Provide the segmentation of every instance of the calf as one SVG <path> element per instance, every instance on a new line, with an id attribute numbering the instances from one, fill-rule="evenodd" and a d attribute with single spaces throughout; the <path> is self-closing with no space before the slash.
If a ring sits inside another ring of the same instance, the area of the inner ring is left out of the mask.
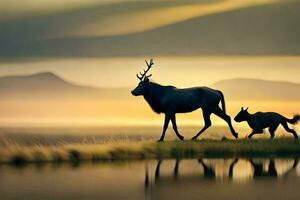
<path id="1" fill-rule="evenodd" d="M 259 133 L 263 133 L 264 128 L 268 128 L 271 138 L 274 138 L 276 129 L 277 129 L 280 124 L 282 125 L 287 132 L 292 133 L 295 139 L 298 139 L 298 135 L 297 135 L 296 131 L 288 127 L 288 123 L 292 124 L 296 124 L 300 119 L 300 115 L 296 115 L 291 119 L 289 119 L 277 113 L 273 112 L 258 112 L 254 114 L 250 114 L 248 111 L 248 107 L 246 110 L 242 107 L 240 112 L 238 113 L 234 119 L 237 123 L 238 122 L 246 121 L 251 128 L 253 129 L 251 133 L 249 134 L 248 138 L 250 138 L 255 134 Z"/>

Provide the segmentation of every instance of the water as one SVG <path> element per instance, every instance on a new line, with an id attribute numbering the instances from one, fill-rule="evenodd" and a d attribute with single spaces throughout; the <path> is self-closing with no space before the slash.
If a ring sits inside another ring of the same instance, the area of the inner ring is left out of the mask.
<path id="1" fill-rule="evenodd" d="M 29 165 L 21 167 L 15 167 L 4 165 L 0 166 L 0 188 L 1 200 L 36 199 L 50 200 L 57 199 L 98 199 L 122 200 L 161 199 L 249 199 L 300 199 L 300 192 L 298 189 L 300 182 L 300 168 L 297 159 L 290 158 L 278 159 L 224 159 L 220 159 L 160 160 L 153 160 L 133 162 L 111 163 L 83 163 L 79 165 L 64 164 L 60 165 L 53 165 L 49 164 L 39 165 Z"/>

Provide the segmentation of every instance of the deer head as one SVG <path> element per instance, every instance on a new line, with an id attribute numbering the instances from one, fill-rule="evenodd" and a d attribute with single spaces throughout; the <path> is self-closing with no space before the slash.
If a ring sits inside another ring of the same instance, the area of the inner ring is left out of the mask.
<path id="1" fill-rule="evenodd" d="M 146 59 L 145 61 L 147 66 L 147 69 L 140 73 L 136 75 L 137 77 L 140 81 L 138 85 L 131 93 L 135 96 L 143 95 L 147 89 L 147 87 L 149 84 L 149 77 L 153 76 L 151 75 L 153 74 L 147 75 L 147 72 L 152 68 L 153 64 L 154 66 L 153 59 L 150 59 L 149 64 Z"/>

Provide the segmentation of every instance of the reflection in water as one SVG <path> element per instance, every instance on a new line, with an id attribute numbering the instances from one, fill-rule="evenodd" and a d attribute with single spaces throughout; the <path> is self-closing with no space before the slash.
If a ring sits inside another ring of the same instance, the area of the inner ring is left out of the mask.
<path id="1" fill-rule="evenodd" d="M 259 160 L 255 162 L 253 159 L 235 159 L 231 160 L 228 167 L 224 163 L 221 169 L 228 169 L 225 179 L 226 178 L 233 181 L 235 172 L 237 175 L 237 179 L 239 179 L 239 174 L 244 174 L 248 168 L 241 167 L 243 168 L 234 168 L 240 162 L 247 161 L 251 166 L 251 171 L 246 172 L 253 175 L 250 177 L 253 179 L 264 177 L 269 178 L 279 177 L 275 163 L 274 159 L 263 160 Z M 218 164 L 212 165 L 208 165 L 203 159 L 199 159 L 196 161 L 202 168 L 202 173 L 199 177 L 199 181 L 201 179 L 219 179 L 216 175 L 216 165 Z M 298 158 L 295 158 L 292 165 L 286 170 L 280 174 L 280 177 L 286 177 L 295 170 L 298 164 Z M 162 177 L 161 176 L 160 170 L 163 160 L 158 160 L 156 165 L 155 172 L 155 179 L 154 183 L 158 183 Z M 177 159 L 176 158 L 172 177 L 177 180 L 179 177 L 179 165 L 181 160 Z M 145 184 L 146 187 L 150 185 L 149 180 L 150 182 L 149 173 L 149 168 L 147 164 L 146 169 Z M 282 167 L 285 163 L 278 163 L 278 168 Z M 188 177 L 182 176 L 181 179 Z M 164 177 L 164 179 L 168 179 L 168 177 Z"/>
<path id="2" fill-rule="evenodd" d="M 262 177 L 277 177 L 277 172 L 275 168 L 275 164 L 274 159 L 270 159 L 267 170 L 265 172 L 263 168 L 263 163 L 257 163 L 253 162 L 253 160 L 251 159 L 249 160 L 251 164 L 253 167 L 254 171 L 253 178 Z"/>
<path id="3" fill-rule="evenodd" d="M 300 199 L 300 193 L 297 189 L 300 184 L 298 159 L 226 159 L 204 159 L 146 160 L 148 161 L 112 163 L 83 163 L 74 165 L 68 164 L 52 165 L 48 164 L 28 165 L 13 167 L 5 165 L 0 165 L 0 188 L 1 200 L 41 199 L 45 200 L 60 199 L 68 200 L 95 199 L 130 200 L 151 199 L 171 199 L 175 200 L 184 198 L 195 199 L 203 198 L 208 199 L 249 199 L 249 200 L 266 198 L 267 199 Z"/>
<path id="4" fill-rule="evenodd" d="M 217 181 L 218 179 L 217 175 L 218 163 L 216 162 L 212 165 L 206 164 L 213 160 L 205 159 L 191 160 L 198 163 L 202 170 L 196 175 L 191 176 L 189 175 L 180 175 L 179 169 L 181 160 L 177 159 L 176 158 L 175 162 L 172 175 L 167 176 L 167 175 L 161 176 L 161 167 L 164 160 L 158 160 L 155 169 L 155 174 L 153 183 L 149 177 L 150 170 L 147 164 L 146 170 L 145 187 L 145 199 L 157 199 L 160 193 L 164 188 L 167 190 L 173 185 L 175 188 L 181 185 L 180 182 L 188 187 L 191 183 L 195 185 L 195 184 L 203 182 L 209 184 L 208 180 L 212 180 Z M 232 159 L 228 162 L 222 162 L 222 170 L 227 169 L 223 177 L 227 180 L 226 184 L 229 184 L 235 180 L 234 177 L 237 177 L 236 181 L 240 181 L 239 178 L 244 179 L 238 174 L 245 174 L 246 169 L 251 169 L 247 173 L 251 174 L 250 180 L 262 179 L 261 180 L 272 178 L 284 178 L 293 173 L 297 167 L 298 163 L 298 158 L 293 159 L 292 166 L 290 162 L 280 162 L 279 158 L 277 163 L 274 158 L 261 160 L 247 159 L 239 159 L 235 158 L 237 159 Z M 251 168 L 240 167 L 236 167 L 239 163 L 245 166 L 245 164 L 250 164 Z M 277 170 L 282 168 L 285 167 L 286 169 L 280 173 L 277 172 Z M 169 159 L 165 162 L 171 162 Z M 223 182 L 223 183 L 225 187 L 225 183 Z"/>

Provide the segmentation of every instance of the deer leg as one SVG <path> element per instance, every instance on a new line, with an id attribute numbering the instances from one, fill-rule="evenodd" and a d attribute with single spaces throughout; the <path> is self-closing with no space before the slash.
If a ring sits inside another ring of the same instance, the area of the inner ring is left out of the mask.
<path id="1" fill-rule="evenodd" d="M 236 133 L 236 131 L 234 129 L 232 125 L 230 116 L 229 116 L 222 110 L 217 106 L 213 111 L 213 113 L 221 118 L 225 121 L 226 121 L 231 131 L 232 135 L 236 138 L 238 138 L 238 133 Z"/>
<path id="2" fill-rule="evenodd" d="M 298 164 L 298 158 L 294 158 L 294 162 L 292 167 L 287 170 L 282 176 L 284 177 L 288 177 L 288 175 L 292 173 L 294 171 Z"/>
<path id="3" fill-rule="evenodd" d="M 283 122 L 281 123 L 284 128 L 287 132 L 289 132 L 293 134 L 295 139 L 298 139 L 298 136 L 295 130 L 289 128 L 287 122 Z"/>
<path id="4" fill-rule="evenodd" d="M 196 140 L 203 132 L 211 126 L 211 122 L 210 117 L 211 113 L 212 112 L 203 110 L 203 115 L 205 124 L 203 128 L 198 132 L 198 134 L 193 137 L 192 140 Z"/>
<path id="5" fill-rule="evenodd" d="M 234 167 L 238 161 L 237 157 L 235 160 L 234 158 L 234 161 L 230 164 L 229 169 L 229 176 L 228 174 L 229 178 L 233 179 L 231 178 L 233 178 L 233 173 Z"/>
<path id="6" fill-rule="evenodd" d="M 164 126 L 163 127 L 163 131 L 161 136 L 159 140 L 158 141 L 158 142 L 162 142 L 164 139 L 166 130 L 167 130 L 171 116 L 168 114 L 166 114 L 165 117 Z"/>
<path id="7" fill-rule="evenodd" d="M 216 174 L 215 176 L 215 172 L 213 168 L 206 165 L 202 159 L 199 159 L 198 162 L 199 163 L 202 165 L 204 173 L 204 178 L 215 178 Z"/>
<path id="8" fill-rule="evenodd" d="M 175 114 L 171 116 L 171 120 L 173 127 L 173 129 L 175 133 L 180 140 L 184 140 L 184 138 L 178 131 L 176 122 L 176 118 Z"/>
<path id="9" fill-rule="evenodd" d="M 158 160 L 157 165 L 155 171 L 155 182 L 158 182 L 160 177 L 160 167 L 162 163 L 162 160 Z"/>
<path id="10" fill-rule="evenodd" d="M 178 178 L 179 170 L 179 166 L 180 160 L 178 159 L 176 159 L 175 168 L 174 166 L 174 171 L 173 175 L 175 179 Z"/>
<path id="11" fill-rule="evenodd" d="M 270 160 L 268 170 L 268 175 L 271 177 L 277 177 L 277 172 L 275 166 L 275 162 L 273 158 L 271 159 Z"/>
<path id="12" fill-rule="evenodd" d="M 145 175 L 144 186 L 146 190 L 149 186 L 150 184 L 149 174 L 148 163 L 146 163 L 145 171 Z"/>

